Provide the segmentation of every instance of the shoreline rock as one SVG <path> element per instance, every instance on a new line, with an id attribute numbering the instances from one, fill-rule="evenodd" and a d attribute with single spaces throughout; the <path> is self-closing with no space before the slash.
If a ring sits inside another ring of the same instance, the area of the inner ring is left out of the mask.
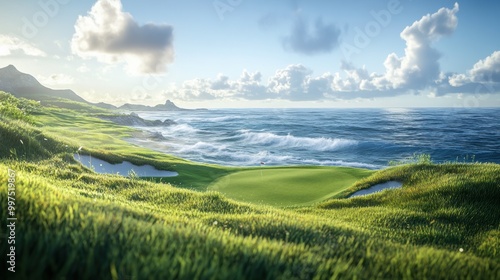
<path id="1" fill-rule="evenodd" d="M 105 116 L 98 116 L 100 119 L 110 121 L 117 124 L 127 126 L 142 126 L 146 127 L 161 126 L 169 126 L 177 124 L 174 120 L 167 119 L 163 121 L 159 120 L 147 120 L 140 117 L 135 113 L 132 113 L 128 115 L 123 115 Z"/>

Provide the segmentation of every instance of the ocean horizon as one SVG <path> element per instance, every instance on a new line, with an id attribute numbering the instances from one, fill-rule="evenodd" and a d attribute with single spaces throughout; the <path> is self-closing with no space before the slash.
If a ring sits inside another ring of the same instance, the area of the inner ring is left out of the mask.
<path id="1" fill-rule="evenodd" d="M 166 127 L 139 127 L 154 137 L 144 137 L 128 139 L 133 143 L 149 148 L 198 162 L 235 166 L 283 165 L 312 165 L 357 167 L 373 169 L 379 169 L 388 166 L 390 161 L 402 161 L 415 154 L 429 154 L 434 162 L 489 162 L 500 163 L 500 137 L 499 108 L 384 108 L 354 109 L 343 108 L 339 109 L 219 109 L 171 112 L 136 112 L 140 117 L 151 120 L 173 120 L 177 124 Z"/>

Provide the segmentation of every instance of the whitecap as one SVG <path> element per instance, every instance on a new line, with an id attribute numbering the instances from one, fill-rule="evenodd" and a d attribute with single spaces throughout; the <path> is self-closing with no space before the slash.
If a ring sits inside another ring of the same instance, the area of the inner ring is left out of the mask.
<path id="1" fill-rule="evenodd" d="M 180 134 L 193 134 L 199 132 L 199 130 L 187 124 L 181 124 L 177 125 L 169 126 L 166 130 L 166 132 Z"/>
<path id="2" fill-rule="evenodd" d="M 240 116 L 222 116 L 220 117 L 215 117 L 203 119 L 206 121 L 211 122 L 224 122 L 238 120 L 242 119 L 242 117 Z"/>
<path id="3" fill-rule="evenodd" d="M 239 165 L 243 164 L 249 166 L 255 166 L 259 165 L 263 163 L 271 165 L 283 165 L 291 161 L 296 160 L 292 156 L 286 155 L 279 155 L 273 154 L 268 151 L 259 151 L 261 152 L 253 153 L 231 152 L 224 153 L 224 156 L 227 157 L 229 162 L 231 162 L 231 165 Z"/>
<path id="4" fill-rule="evenodd" d="M 334 151 L 357 145 L 358 141 L 346 139 L 318 137 L 319 138 L 303 137 L 297 137 L 290 134 L 286 135 L 278 135 L 268 132 L 256 132 L 242 131 L 243 140 L 246 144 L 255 145 L 262 145 L 280 147 L 300 148 L 304 148 L 319 151 Z"/>
<path id="5" fill-rule="evenodd" d="M 209 143 L 201 141 L 191 145 L 184 145 L 179 148 L 178 152 L 181 153 L 192 153 L 211 154 L 216 154 L 221 152 L 222 151 L 227 148 L 226 146 L 222 145 L 216 145 Z"/>

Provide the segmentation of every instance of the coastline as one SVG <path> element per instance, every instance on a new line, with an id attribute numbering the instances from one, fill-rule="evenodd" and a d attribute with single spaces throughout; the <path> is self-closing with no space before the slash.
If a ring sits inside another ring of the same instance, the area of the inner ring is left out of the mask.
<path id="1" fill-rule="evenodd" d="M 500 163 L 500 145 L 496 140 L 495 132 L 500 138 L 500 126 L 493 121 L 500 109 L 474 109 L 462 110 L 450 108 L 444 111 L 433 109 L 407 109 L 403 110 L 387 109 L 289 109 L 285 110 L 267 109 L 235 109 L 212 110 L 208 112 L 136 112 L 143 118 L 152 121 L 161 121 L 170 120 L 176 123 L 167 127 L 137 127 L 156 135 L 157 139 L 131 139 L 131 142 L 194 161 L 231 166 L 259 166 L 261 162 L 275 166 L 294 165 L 346 166 L 374 169 L 386 168 L 391 161 L 403 161 L 416 153 L 430 154 L 436 163 L 474 161 Z M 450 118 L 450 110 L 468 113 L 460 117 L 465 124 L 471 123 L 467 128 L 455 124 Z M 479 122 L 480 126 L 471 125 Z M 313 118 L 320 119 L 316 123 Z"/>
<path id="2" fill-rule="evenodd" d="M 287 275 L 295 275 L 299 278 L 329 278 L 340 270 L 349 278 L 399 278 L 409 271 L 416 271 L 411 275 L 419 278 L 476 277 L 488 279 L 498 274 L 498 244 L 491 241 L 498 239 L 499 164 L 453 163 L 439 165 L 426 162 L 416 162 L 375 171 L 351 168 L 307 166 L 297 167 L 231 167 L 193 162 L 131 144 L 124 140 L 141 132 L 136 128 L 123 126 L 96 118 L 94 112 L 85 107 L 79 111 L 44 107 L 31 119 L 22 114 L 23 119 L 6 118 L 0 125 L 2 143 L 9 143 L 10 150 L 2 150 L 3 157 L 0 163 L 0 182 L 7 182 L 10 170 L 16 171 L 16 228 L 24 229 L 16 233 L 17 250 L 25 252 L 16 257 L 16 273 L 32 276 L 35 265 L 40 279 L 57 274 L 72 279 L 76 273 L 94 278 L 110 275 L 110 267 L 114 267 L 115 275 L 147 275 L 156 278 L 180 278 L 196 278 L 197 273 L 209 271 L 218 275 L 249 270 L 277 278 Z M 80 165 L 72 156 L 77 151 L 113 163 L 127 161 L 137 165 L 148 165 L 180 173 L 175 177 L 157 178 L 100 174 Z M 405 187 L 397 190 L 353 199 L 345 199 L 351 192 L 390 180 L 402 181 Z M 6 202 L 7 188 L 0 188 L 0 200 Z M 220 193 L 208 188 L 219 182 Z M 354 255 L 359 269 L 351 270 Z M 243 202 L 237 196 L 249 199 L 251 194 L 255 200 Z M 23 246 L 40 249 L 26 251 Z M 70 272 L 61 271 L 60 267 L 68 267 Z M 425 264 L 425 271 L 415 268 Z M 1 211 L 4 220 L 8 212 Z M 303 270 L 307 274 L 292 274 Z M 22 110 L 12 106 L 15 113 Z M 202 274 L 208 278 L 215 274 Z"/>

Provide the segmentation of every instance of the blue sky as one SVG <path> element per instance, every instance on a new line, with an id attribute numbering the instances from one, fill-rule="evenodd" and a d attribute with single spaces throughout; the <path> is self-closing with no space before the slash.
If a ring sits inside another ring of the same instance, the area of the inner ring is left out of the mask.
<path id="1" fill-rule="evenodd" d="M 500 106 L 500 39 L 497 28 L 500 24 L 500 3 L 495 1 L 418 1 L 414 0 L 350 1 L 265 1 L 235 0 L 197 1 L 110 0 L 88 1 L 64 0 L 30 0 L 26 1 L 2 1 L 0 33 L 0 68 L 12 64 L 22 71 L 33 75 L 50 88 L 69 88 L 91 102 L 105 102 L 119 105 L 128 102 L 154 105 L 170 99 L 185 107 L 454 107 Z"/>

